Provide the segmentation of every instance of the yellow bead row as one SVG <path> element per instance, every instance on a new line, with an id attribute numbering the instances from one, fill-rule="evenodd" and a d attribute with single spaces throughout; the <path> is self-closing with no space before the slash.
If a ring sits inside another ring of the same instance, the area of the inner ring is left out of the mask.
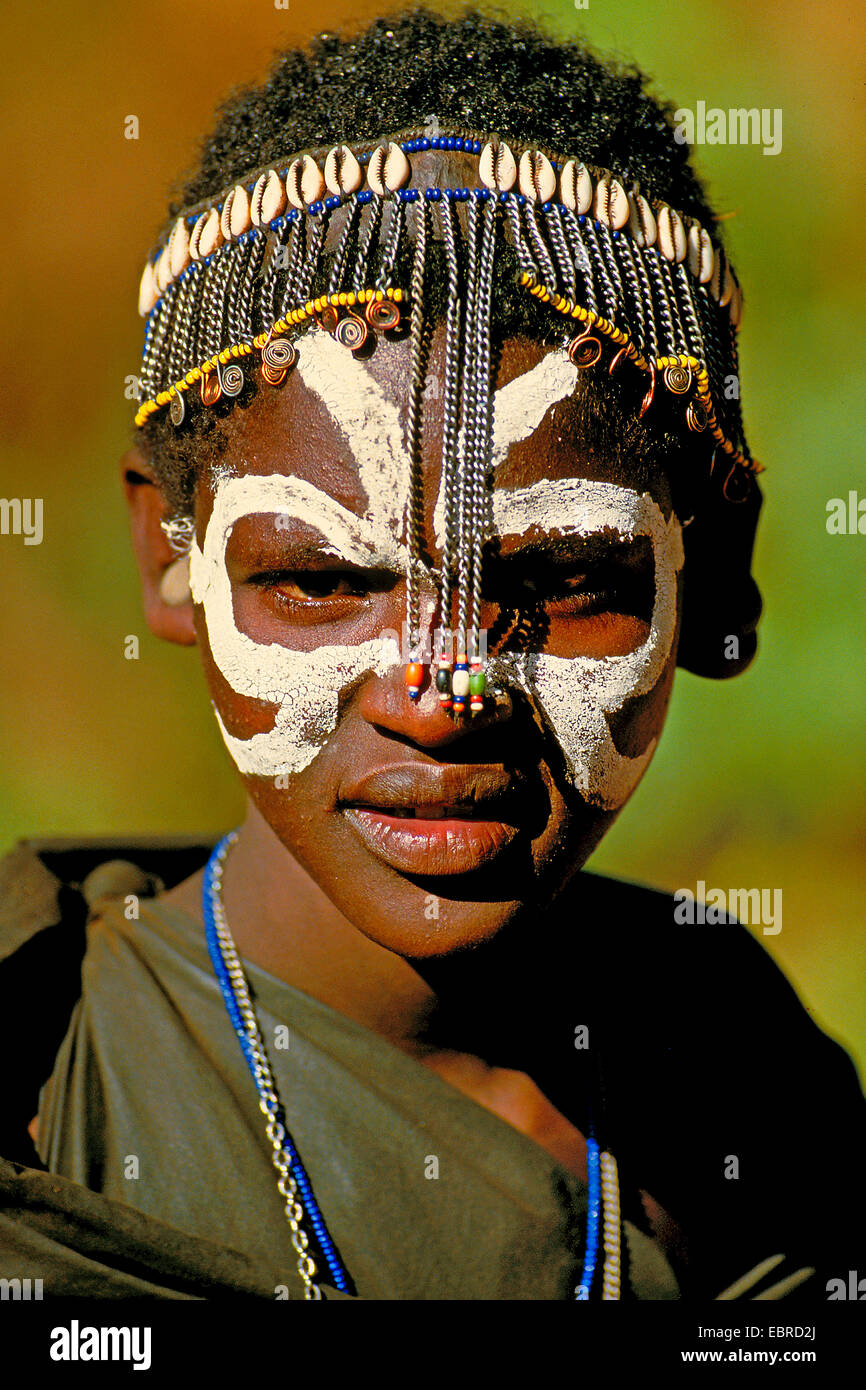
<path id="1" fill-rule="evenodd" d="M 629 359 L 646 372 L 650 372 L 652 366 L 638 351 L 628 335 L 594 312 L 574 303 L 535 280 L 529 272 L 522 272 L 519 282 L 542 302 L 551 303 L 560 313 L 576 319 L 597 330 L 619 345 L 627 347 Z M 715 414 L 709 387 L 709 378 L 705 367 L 693 356 L 683 354 L 656 358 L 652 364 L 658 372 L 670 366 L 682 365 L 690 368 L 696 380 L 695 398 L 707 411 L 709 432 L 732 462 L 756 473 L 762 472 L 763 468 L 734 447 L 721 428 Z"/>
<path id="2" fill-rule="evenodd" d="M 386 299 L 401 303 L 405 295 L 401 288 L 369 289 L 354 292 L 339 292 L 317 297 L 274 323 L 269 331 L 254 338 L 252 345 L 244 343 L 232 345 L 190 371 L 171 387 L 141 405 L 135 416 L 135 426 L 142 426 L 151 414 L 170 403 L 173 396 L 187 390 L 203 377 L 208 375 L 220 364 L 225 364 L 232 359 L 252 353 L 254 347 L 261 350 L 273 336 L 278 335 L 321 312 L 328 307 L 348 307 Z"/>

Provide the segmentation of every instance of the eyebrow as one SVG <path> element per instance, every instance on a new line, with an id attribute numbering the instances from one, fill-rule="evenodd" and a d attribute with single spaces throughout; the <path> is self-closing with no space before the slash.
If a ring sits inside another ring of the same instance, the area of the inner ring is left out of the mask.
<path id="1" fill-rule="evenodd" d="M 505 562 L 510 560 L 556 557 L 573 560 L 578 558 L 590 561 L 600 558 L 608 558 L 618 551 L 640 550 L 643 537 L 630 537 L 611 531 L 610 535 L 600 534 L 582 535 L 577 533 L 545 536 L 522 542 L 505 550 L 493 551 L 491 558 Z"/>

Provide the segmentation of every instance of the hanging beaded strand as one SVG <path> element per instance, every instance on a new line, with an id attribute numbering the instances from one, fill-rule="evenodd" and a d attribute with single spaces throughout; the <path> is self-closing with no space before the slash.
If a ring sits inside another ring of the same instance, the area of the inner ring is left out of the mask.
<path id="1" fill-rule="evenodd" d="M 408 696 L 414 701 L 419 700 L 424 668 L 420 626 L 420 589 L 421 553 L 424 523 L 423 469 L 421 455 L 421 423 L 425 369 L 423 292 L 427 242 L 427 203 L 416 204 L 415 252 L 411 282 L 411 315 L 410 326 L 411 372 L 407 433 L 407 447 L 410 478 L 407 509 L 408 531 L 407 615 L 406 622 L 410 651 L 405 678 Z"/>
<path id="2" fill-rule="evenodd" d="M 451 631 L 452 587 L 452 570 L 456 562 L 456 529 L 455 525 L 458 458 L 458 438 L 461 359 L 463 348 L 461 329 L 462 306 L 455 226 L 455 215 L 451 200 L 446 198 L 440 207 L 448 276 L 443 402 L 443 421 L 441 461 L 445 510 L 445 528 L 440 575 L 440 629 L 437 659 L 436 685 L 441 707 L 448 712 L 453 708 L 451 681 L 453 635 Z"/>

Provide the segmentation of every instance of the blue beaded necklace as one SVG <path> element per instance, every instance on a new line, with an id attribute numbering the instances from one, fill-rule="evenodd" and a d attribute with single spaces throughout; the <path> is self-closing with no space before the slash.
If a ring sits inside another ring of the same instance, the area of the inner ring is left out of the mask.
<path id="1" fill-rule="evenodd" d="M 226 855 L 239 836 L 237 828 L 221 838 L 205 867 L 202 901 L 207 946 L 228 1013 L 259 1095 L 260 1108 L 267 1119 L 266 1134 L 273 1149 L 272 1161 L 279 1174 L 278 1186 L 298 1260 L 298 1269 L 308 1301 L 323 1298 L 315 1278 L 318 1268 L 309 1251 L 311 1228 L 336 1289 L 346 1292 L 353 1288 L 349 1274 L 339 1256 L 313 1192 L 312 1185 L 291 1138 L 246 981 L 222 905 L 221 884 Z M 575 1292 L 576 1301 L 590 1300 L 599 1254 L 599 1222 L 603 1215 L 604 1253 L 603 1300 L 620 1299 L 620 1233 L 619 1194 L 615 1159 L 608 1153 L 602 1153 L 591 1129 L 587 1140 L 588 1200 L 585 1255 L 580 1283 Z"/>

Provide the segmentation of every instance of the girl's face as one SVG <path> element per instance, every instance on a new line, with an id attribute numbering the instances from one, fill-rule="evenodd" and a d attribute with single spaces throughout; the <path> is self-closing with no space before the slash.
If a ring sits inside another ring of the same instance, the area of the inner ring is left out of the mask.
<path id="1" fill-rule="evenodd" d="M 408 494 L 405 422 L 409 385 L 409 343 L 381 341 L 370 359 L 358 361 L 328 335 L 315 329 L 299 341 L 299 362 L 279 391 L 265 390 L 227 422 L 228 448 L 218 478 L 200 482 L 191 573 L 197 630 L 217 720 L 251 797 L 273 831 L 352 923 L 369 938 L 408 958 L 441 954 L 489 939 L 521 909 L 537 910 L 581 867 L 641 778 L 660 735 L 673 679 L 680 607 L 681 533 L 662 474 L 641 485 L 631 460 L 582 436 L 573 396 L 578 374 L 563 350 L 511 339 L 500 356 L 494 411 L 493 538 L 485 552 L 481 621 L 487 637 L 489 697 L 483 714 L 457 721 L 441 709 L 428 667 L 417 704 L 406 693 L 401 637 L 406 607 L 407 547 L 402 503 Z M 440 483 L 443 334 L 436 330 L 424 406 L 423 459 L 426 569 L 421 584 L 423 633 L 457 625 L 457 613 L 439 614 L 433 573 L 441 558 L 444 522 Z"/>

